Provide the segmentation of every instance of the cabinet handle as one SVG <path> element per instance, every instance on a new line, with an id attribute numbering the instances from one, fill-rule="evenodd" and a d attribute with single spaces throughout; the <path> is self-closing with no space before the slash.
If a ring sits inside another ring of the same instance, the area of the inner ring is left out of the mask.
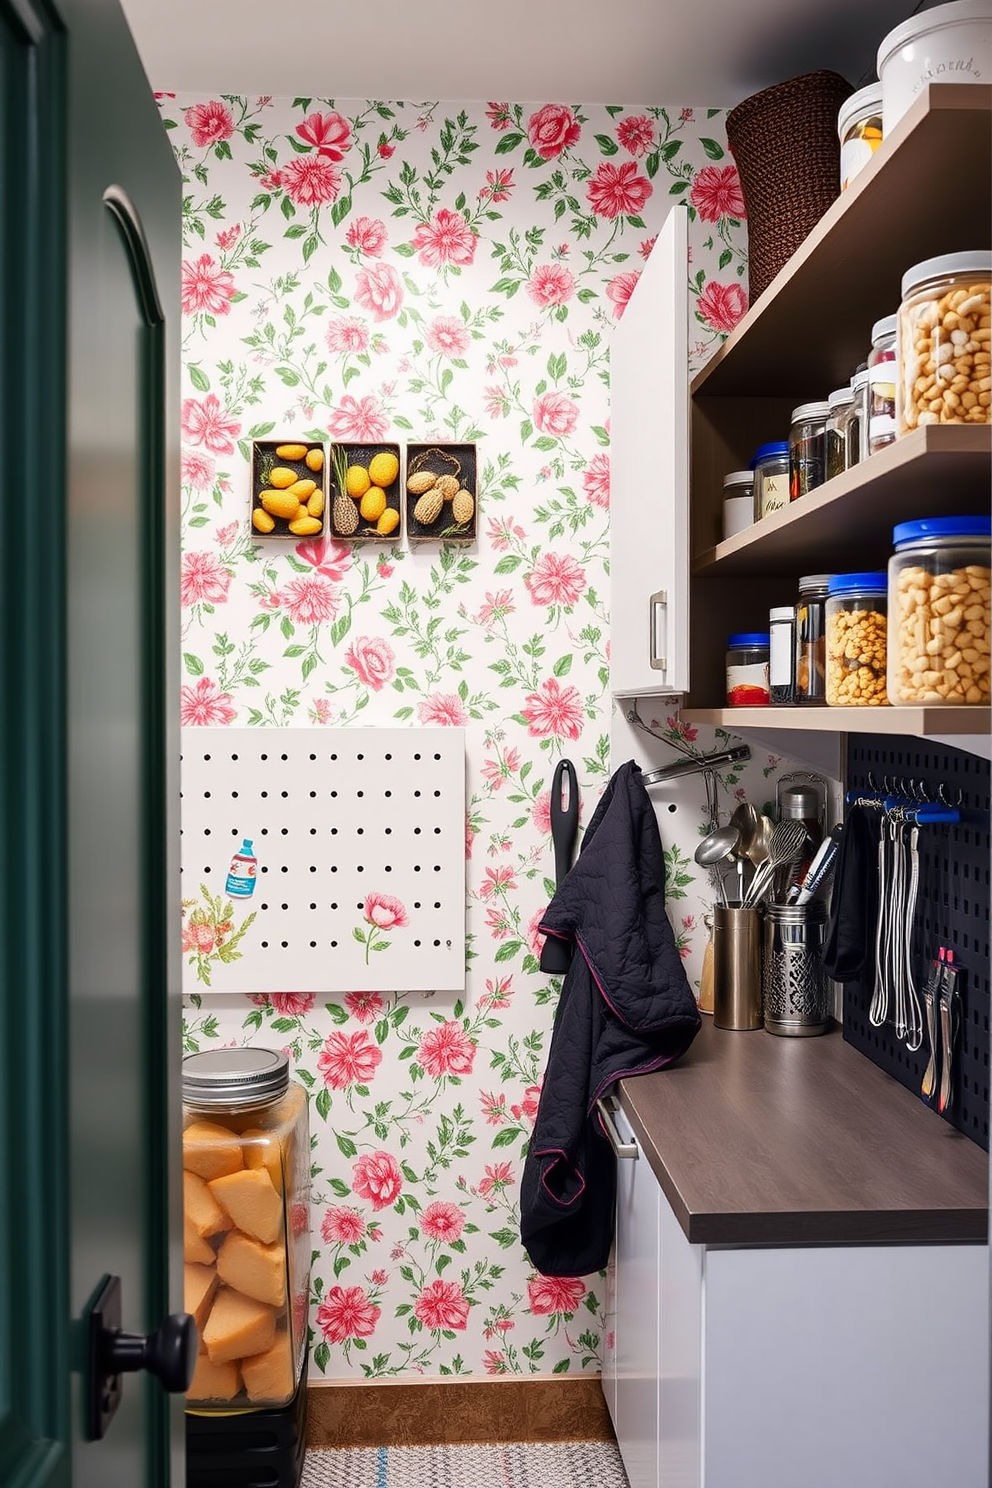
<path id="1" fill-rule="evenodd" d="M 603 1125 L 611 1145 L 617 1158 L 624 1159 L 637 1159 L 639 1155 L 639 1149 L 636 1141 L 625 1142 L 621 1139 L 613 1118 L 613 1108 L 601 1099 L 597 1099 L 596 1104 Z"/>
<path id="2" fill-rule="evenodd" d="M 667 670 L 667 656 L 657 654 L 657 618 L 660 612 L 665 618 L 666 641 L 667 639 L 667 608 L 668 602 L 666 590 L 660 590 L 649 596 L 649 664 L 651 669 L 663 671 Z"/>

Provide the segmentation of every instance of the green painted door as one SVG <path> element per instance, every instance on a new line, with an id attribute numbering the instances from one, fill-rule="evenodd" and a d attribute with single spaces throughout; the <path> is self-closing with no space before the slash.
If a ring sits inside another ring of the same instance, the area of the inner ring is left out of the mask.
<path id="1" fill-rule="evenodd" d="M 177 534 L 180 177 L 117 0 L 0 0 L 0 700 L 0 1482 L 7 1488 L 165 1488 L 182 1483 L 182 1404 L 146 1372 L 122 1374 L 120 1405 L 100 1440 L 89 1425 L 88 1308 L 107 1276 L 120 1277 L 122 1329 L 147 1336 L 181 1306 L 178 1080 L 179 1034 Z"/>

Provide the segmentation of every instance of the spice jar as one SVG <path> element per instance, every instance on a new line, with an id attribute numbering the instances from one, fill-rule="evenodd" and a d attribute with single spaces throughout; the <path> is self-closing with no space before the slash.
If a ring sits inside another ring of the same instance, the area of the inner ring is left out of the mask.
<path id="1" fill-rule="evenodd" d="M 727 705 L 733 707 L 764 706 L 769 704 L 769 635 L 765 633 L 739 633 L 729 636 L 726 657 L 726 683 Z"/>
<path id="2" fill-rule="evenodd" d="M 769 615 L 769 684 L 770 702 L 774 705 L 785 705 L 793 702 L 794 634 L 795 611 L 793 606 L 771 608 Z"/>
<path id="3" fill-rule="evenodd" d="M 895 551 L 888 565 L 889 623 L 887 689 L 890 704 L 988 705 L 990 698 L 990 552 L 992 548 L 992 520 L 987 516 L 922 519 L 897 525 L 893 533 Z"/>
<path id="4" fill-rule="evenodd" d="M 856 174 L 868 164 L 883 139 L 882 112 L 882 84 L 877 82 L 855 92 L 842 105 L 838 114 L 838 133 L 840 144 L 840 188 L 843 193 Z"/>
<path id="5" fill-rule="evenodd" d="M 990 335 L 992 331 L 992 253 L 985 250 L 944 255 L 917 264 L 902 277 L 902 302 L 898 311 L 896 425 L 899 436 L 922 425 L 942 423 L 982 424 L 992 421 L 992 376 L 990 372 Z"/>
<path id="6" fill-rule="evenodd" d="M 826 700 L 829 706 L 886 706 L 887 575 L 883 572 L 835 575 L 830 578 L 826 608 Z"/>
<path id="7" fill-rule="evenodd" d="M 754 472 L 754 515 L 757 520 L 787 506 L 789 501 L 789 441 L 767 443 L 759 446 L 752 459 L 751 466 Z"/>
<path id="8" fill-rule="evenodd" d="M 309 1216 L 309 1143 L 306 1093 L 290 1079 L 286 1054 L 254 1046 L 199 1052 L 183 1060 L 184 1269 L 185 1309 L 195 1317 L 202 1349 L 186 1399 L 189 1408 L 225 1411 L 286 1405 L 293 1397 L 301 1376 L 306 1345 L 310 1255 Z"/>
<path id="9" fill-rule="evenodd" d="M 825 428 L 826 468 L 826 480 L 832 479 L 847 469 L 847 458 L 846 420 L 853 403 L 853 391 L 849 385 L 831 393 L 828 398 L 829 412 Z"/>
<path id="10" fill-rule="evenodd" d="M 868 359 L 867 423 L 868 434 L 867 445 L 868 455 L 873 454 L 896 439 L 895 411 L 896 347 L 896 315 L 890 315 L 876 322 L 871 331 L 872 349 Z"/>
<path id="11" fill-rule="evenodd" d="M 795 666 L 794 681 L 795 701 L 800 704 L 825 704 L 825 607 L 830 575 L 819 574 L 801 577 L 799 581 L 799 598 L 795 612 Z"/>
<path id="12" fill-rule="evenodd" d="M 826 466 L 825 434 L 826 422 L 830 410 L 828 402 L 814 402 L 798 406 L 792 413 L 789 444 L 789 490 L 790 500 L 798 499 L 824 483 Z"/>
<path id="13" fill-rule="evenodd" d="M 754 476 L 751 470 L 730 472 L 723 479 L 723 539 L 728 539 L 743 531 L 753 523 L 755 517 L 754 508 Z"/>

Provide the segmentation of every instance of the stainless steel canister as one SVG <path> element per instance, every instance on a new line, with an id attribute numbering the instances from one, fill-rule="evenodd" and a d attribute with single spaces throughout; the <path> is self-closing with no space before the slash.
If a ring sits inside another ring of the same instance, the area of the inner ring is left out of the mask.
<path id="1" fill-rule="evenodd" d="M 714 956 L 713 1019 L 715 1027 L 731 1030 L 754 1030 L 762 1027 L 761 944 L 761 913 L 756 909 L 718 905 L 713 906 L 713 936 Z"/>
<path id="2" fill-rule="evenodd" d="M 813 900 L 803 905 L 768 904 L 765 913 L 763 974 L 764 1026 L 769 1032 L 782 1035 L 805 1036 L 825 1033 L 830 1025 L 832 1014 L 832 993 L 821 960 L 828 906 L 822 901 Z"/>

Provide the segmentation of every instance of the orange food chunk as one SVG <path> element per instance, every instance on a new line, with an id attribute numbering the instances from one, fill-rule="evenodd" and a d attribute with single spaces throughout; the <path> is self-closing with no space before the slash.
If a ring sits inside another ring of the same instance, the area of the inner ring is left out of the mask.
<path id="1" fill-rule="evenodd" d="M 183 1131 L 183 1166 L 207 1181 L 240 1170 L 243 1166 L 240 1144 L 237 1137 L 224 1127 L 210 1122 L 194 1122 Z"/>
<path id="2" fill-rule="evenodd" d="M 203 1332 L 203 1339 L 210 1361 L 217 1365 L 266 1351 L 275 1341 L 275 1315 L 272 1309 L 231 1289 L 222 1287 L 218 1292 Z"/>
<path id="3" fill-rule="evenodd" d="M 293 1395 L 295 1385 L 293 1363 L 289 1334 L 283 1331 L 277 1337 L 271 1348 L 265 1352 L 243 1360 L 242 1367 L 245 1387 L 249 1397 L 253 1402 L 268 1401 L 281 1404 Z"/>
<path id="4" fill-rule="evenodd" d="M 286 1299 L 286 1255 L 283 1245 L 265 1245 L 237 1231 L 231 1231 L 222 1245 L 217 1258 L 217 1273 L 225 1283 L 244 1295 L 277 1308 L 284 1307 Z"/>
<path id="5" fill-rule="evenodd" d="M 184 1172 L 183 1177 L 184 1199 L 184 1214 L 200 1237 L 205 1239 L 212 1235 L 220 1233 L 230 1228 L 230 1221 L 225 1209 L 212 1194 L 210 1185 L 194 1173 Z"/>
<path id="6" fill-rule="evenodd" d="M 209 1186 L 211 1193 L 222 1205 L 238 1229 L 266 1244 L 271 1244 L 280 1236 L 283 1226 L 282 1200 L 265 1169 L 244 1169 L 238 1172 L 216 1179 Z"/>

